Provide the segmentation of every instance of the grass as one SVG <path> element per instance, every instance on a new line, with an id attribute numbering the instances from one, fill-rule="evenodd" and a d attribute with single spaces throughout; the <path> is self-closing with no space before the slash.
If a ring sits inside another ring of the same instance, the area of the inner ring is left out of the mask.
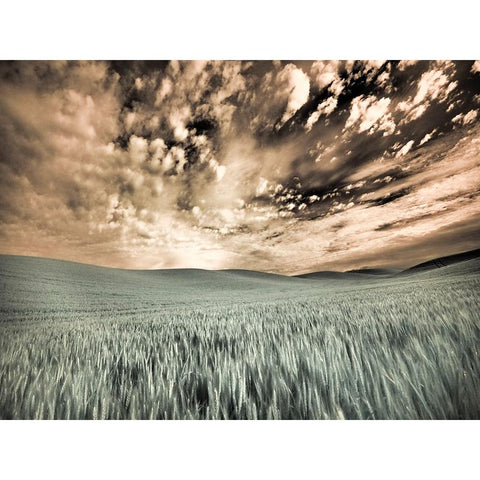
<path id="1" fill-rule="evenodd" d="M 357 278 L 353 281 L 296 279 L 241 272 L 127 272 L 56 261 L 3 256 L 0 263 L 1 301 L 0 342 L 0 417 L 4 419 L 455 419 L 480 419 L 480 315 L 479 310 L 480 260 L 472 260 L 433 271 L 388 278 Z"/>

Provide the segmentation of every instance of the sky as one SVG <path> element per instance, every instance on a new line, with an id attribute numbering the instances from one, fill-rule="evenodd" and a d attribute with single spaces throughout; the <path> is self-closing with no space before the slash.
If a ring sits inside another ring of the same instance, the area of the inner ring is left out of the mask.
<path id="1" fill-rule="evenodd" d="M 480 61 L 334 61 L 49 61 L 0 62 L 0 253 L 49 257 L 121 268 L 152 269 L 173 268 L 248 269 L 293 275 L 314 271 L 382 267 L 405 268 L 432 258 L 480 248 Z"/>

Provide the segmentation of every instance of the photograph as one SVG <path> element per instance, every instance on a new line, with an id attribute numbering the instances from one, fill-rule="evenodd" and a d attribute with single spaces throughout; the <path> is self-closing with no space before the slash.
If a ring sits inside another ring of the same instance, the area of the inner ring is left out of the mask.
<path id="1" fill-rule="evenodd" d="M 0 420 L 154 420 L 310 420 L 479 420 L 480 411 L 480 60 L 259 60 L 0 60 Z"/>

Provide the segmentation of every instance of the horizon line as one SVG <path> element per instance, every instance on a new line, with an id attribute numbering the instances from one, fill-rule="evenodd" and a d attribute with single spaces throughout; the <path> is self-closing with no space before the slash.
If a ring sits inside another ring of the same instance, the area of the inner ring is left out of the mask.
<path id="1" fill-rule="evenodd" d="M 465 254 L 476 251 L 480 251 L 480 248 L 476 248 L 438 257 L 427 258 L 423 261 L 403 268 L 384 267 L 376 266 L 366 266 L 358 269 L 342 270 L 321 270 L 309 271 L 297 274 L 284 274 L 271 271 L 236 268 L 229 268 L 213 269 L 194 267 L 172 267 L 145 269 L 141 269 L 117 267 L 65 259 L 61 258 L 40 256 L 36 255 L 20 254 L 0 253 L 0 258 L 5 256 L 14 257 L 33 258 L 37 259 L 58 261 L 94 267 L 118 270 L 134 272 L 163 271 L 167 271 L 194 270 L 216 272 L 235 271 L 254 272 L 287 277 L 298 277 L 304 275 L 319 273 L 352 273 L 371 270 L 390 270 L 400 272 L 405 271 L 432 261 L 438 260 Z"/>

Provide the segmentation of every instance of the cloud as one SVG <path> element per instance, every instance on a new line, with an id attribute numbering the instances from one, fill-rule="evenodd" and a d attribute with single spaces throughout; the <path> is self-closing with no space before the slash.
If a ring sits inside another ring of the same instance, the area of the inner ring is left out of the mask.
<path id="1" fill-rule="evenodd" d="M 129 151 L 130 157 L 133 163 L 134 164 L 138 165 L 142 164 L 146 160 L 148 153 L 148 143 L 146 139 L 132 135 L 129 141 Z"/>
<path id="2" fill-rule="evenodd" d="M 340 71 L 343 66 L 343 62 L 339 61 L 317 61 L 312 64 L 310 69 L 314 84 L 320 89 L 322 89 L 328 86 L 329 91 L 335 95 L 333 96 L 337 96 L 344 90 L 344 83 L 340 75 Z"/>
<path id="3" fill-rule="evenodd" d="M 478 110 L 470 110 L 470 111 L 464 114 L 459 114 L 452 119 L 452 122 L 455 123 L 463 125 L 467 125 L 474 122 L 477 118 L 478 112 Z"/>
<path id="4" fill-rule="evenodd" d="M 398 157 L 405 156 L 411 149 L 414 144 L 414 142 L 413 140 L 409 140 L 396 154 L 397 159 Z"/>
<path id="5" fill-rule="evenodd" d="M 308 223 L 308 227 L 295 229 L 288 232 L 284 241 L 288 242 L 292 236 L 298 249 L 316 252 L 317 269 L 337 269 L 343 264 L 347 268 L 355 268 L 370 265 L 384 266 L 389 265 L 405 267 L 405 258 L 409 258 L 410 265 L 422 261 L 422 256 L 416 252 L 420 245 L 425 248 L 431 243 L 433 238 L 450 228 L 451 233 L 435 246 L 435 251 L 449 252 L 448 242 L 454 242 L 457 251 L 473 248 L 472 237 L 466 238 L 456 235 L 466 224 L 461 222 L 459 217 L 471 222 L 471 228 L 480 231 L 480 224 L 477 213 L 480 206 L 480 196 L 474 193 L 480 184 L 480 169 L 475 158 L 479 152 L 480 142 L 473 142 L 468 138 L 452 147 L 441 161 L 433 162 L 450 142 L 455 142 L 454 138 L 444 138 L 441 145 L 430 144 L 423 158 L 416 159 L 415 173 L 402 179 L 393 179 L 367 194 L 362 194 L 352 207 Z M 388 202 L 370 203 L 370 199 L 387 198 L 391 195 L 395 200 Z M 352 264 L 351 257 L 358 257 L 357 263 Z M 295 258 L 289 263 L 294 269 Z M 376 235 L 370 235 L 372 230 L 377 231 Z M 368 188 L 368 182 L 360 188 Z M 430 249 L 430 256 L 436 256 Z M 396 194 L 402 190 L 407 193 Z M 367 253 L 375 251 L 374 256 Z M 297 267 L 298 274 L 302 269 Z"/>
<path id="6" fill-rule="evenodd" d="M 179 108 L 171 112 L 168 118 L 169 123 L 173 131 L 174 138 L 179 141 L 183 141 L 187 138 L 189 133 L 186 127 L 186 123 L 190 120 L 191 116 L 191 112 L 189 106 L 184 106 L 181 108 Z"/>
<path id="7" fill-rule="evenodd" d="M 378 74 L 383 65 L 386 63 L 384 60 L 369 60 L 360 62 L 361 68 L 357 75 L 365 76 L 367 82 L 371 82 Z"/>
<path id="8" fill-rule="evenodd" d="M 307 120 L 305 127 L 306 127 L 307 131 L 310 131 L 312 127 L 319 119 L 323 115 L 328 116 L 333 113 L 337 106 L 338 102 L 336 98 L 332 97 L 328 97 L 326 100 L 320 103 L 315 111 L 311 114 Z"/>
<path id="9" fill-rule="evenodd" d="M 393 133 L 395 129 L 395 124 L 392 118 L 391 114 L 387 113 L 391 100 L 387 98 L 378 99 L 374 96 L 366 96 L 362 95 L 353 99 L 351 105 L 350 115 L 347 120 L 344 129 L 348 129 L 355 125 L 358 126 L 358 131 L 362 132 L 366 131 L 370 134 L 378 130 L 383 131 L 385 136 Z"/>
<path id="10" fill-rule="evenodd" d="M 282 71 L 279 76 L 280 82 L 285 83 L 286 87 L 290 91 L 288 98 L 287 105 L 283 116 L 281 122 L 285 122 L 293 116 L 298 109 L 305 104 L 308 98 L 310 87 L 308 76 L 300 69 L 296 68 L 293 64 L 288 64 Z"/>
<path id="11" fill-rule="evenodd" d="M 473 64 L 471 68 L 471 71 L 474 73 L 480 73 L 480 60 L 476 60 Z"/>
<path id="12" fill-rule="evenodd" d="M 397 65 L 397 69 L 401 71 L 403 71 L 412 66 L 416 65 L 419 62 L 415 60 L 401 60 Z"/>
<path id="13" fill-rule="evenodd" d="M 56 257 L 130 268 L 194 267 L 215 268 L 250 268 L 287 273 L 324 268 L 356 268 L 362 261 L 396 263 L 392 251 L 404 252 L 410 260 L 417 255 L 414 247 L 431 240 L 439 252 L 452 247 L 452 232 L 463 232 L 478 210 L 478 113 L 469 63 L 421 62 L 407 66 L 385 61 L 256 62 L 135 62 L 0 62 L 0 252 L 49 256 L 54 244 Z"/>
<path id="14" fill-rule="evenodd" d="M 262 126 L 267 129 L 280 128 L 304 105 L 308 98 L 310 89 L 310 82 L 308 77 L 303 70 L 297 67 L 293 64 L 289 63 L 282 68 L 279 66 L 264 76 L 260 85 L 246 96 L 249 108 L 253 116 L 251 126 L 255 128 Z"/>
<path id="15" fill-rule="evenodd" d="M 426 99 L 433 100 L 439 98 L 439 101 L 445 101 L 449 93 L 455 88 L 456 84 L 453 82 L 449 82 L 449 76 L 444 73 L 440 70 L 432 70 L 423 74 L 419 83 L 417 92 L 412 102 L 416 105 L 422 102 Z"/>
<path id="16" fill-rule="evenodd" d="M 420 118 L 427 110 L 434 101 L 441 103 L 446 101 L 451 93 L 456 89 L 458 84 L 453 79 L 455 72 L 455 67 L 452 62 L 433 62 L 433 68 L 422 74 L 418 83 L 416 94 L 407 99 L 398 103 L 397 108 L 406 114 L 401 122 L 402 124 Z"/>
<path id="17" fill-rule="evenodd" d="M 376 83 L 379 87 L 383 88 L 385 92 L 390 93 L 391 93 L 392 89 L 390 73 L 389 70 L 385 70 L 385 71 L 378 75 L 377 80 L 376 78 Z"/>
<path id="18" fill-rule="evenodd" d="M 430 140 L 431 140 L 436 131 L 436 128 L 429 133 L 425 134 L 425 136 L 420 140 L 419 144 L 420 146 L 424 144 Z"/>

